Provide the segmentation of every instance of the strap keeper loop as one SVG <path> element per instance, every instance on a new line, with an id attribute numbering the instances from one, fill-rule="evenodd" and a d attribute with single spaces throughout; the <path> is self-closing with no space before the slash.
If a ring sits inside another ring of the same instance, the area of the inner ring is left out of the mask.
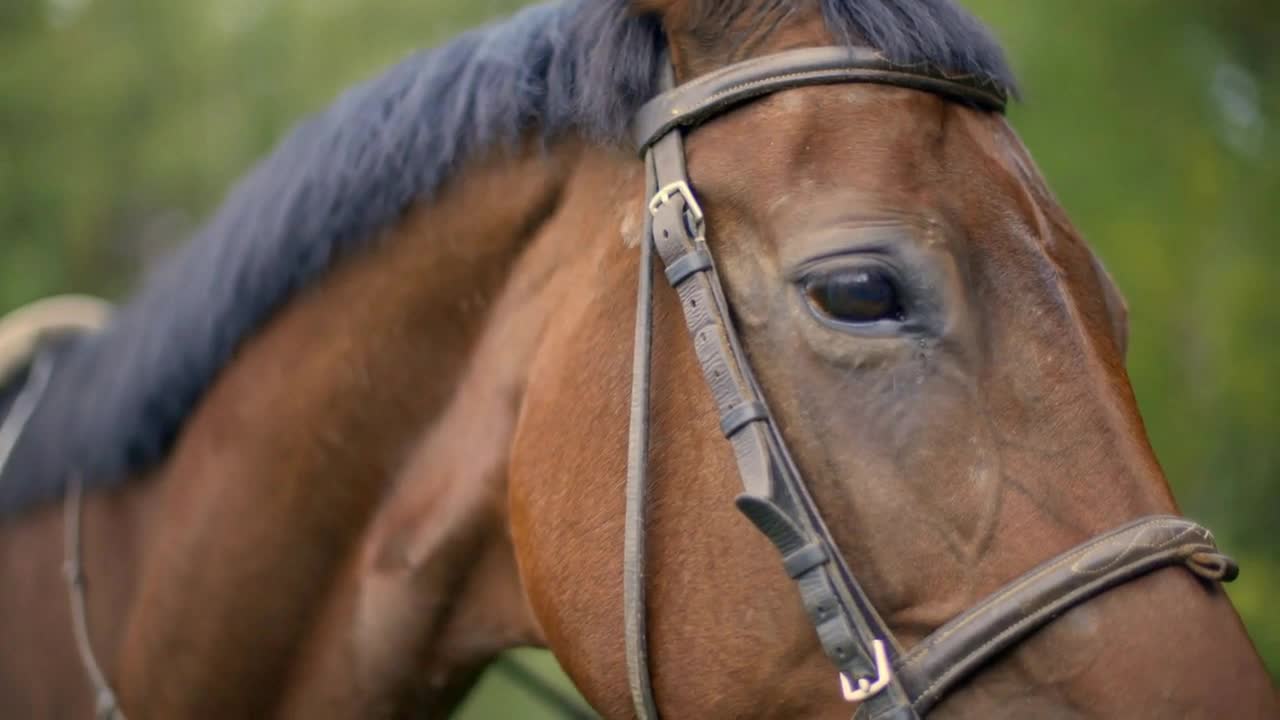
<path id="1" fill-rule="evenodd" d="M 708 271 L 712 266 L 712 258 L 705 248 L 700 245 L 695 249 L 682 255 L 667 265 L 665 273 L 670 285 L 678 288 L 683 282 L 696 273 Z"/>
<path id="2" fill-rule="evenodd" d="M 768 419 L 768 413 L 762 403 L 755 401 L 749 401 L 738 405 L 726 412 L 721 420 L 721 428 L 725 437 L 730 439 L 746 426 L 753 422 L 762 421 Z"/>
<path id="3" fill-rule="evenodd" d="M 822 545 L 816 542 L 811 542 L 784 556 L 783 561 L 784 568 L 789 576 L 794 579 L 827 561 L 828 557 Z"/>

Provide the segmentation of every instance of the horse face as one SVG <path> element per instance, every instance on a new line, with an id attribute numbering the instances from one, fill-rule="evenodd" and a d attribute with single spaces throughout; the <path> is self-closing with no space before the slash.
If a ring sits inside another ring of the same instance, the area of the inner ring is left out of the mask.
<path id="1" fill-rule="evenodd" d="M 1125 308 L 1118 292 L 1054 199 L 1005 119 L 913 90 L 865 84 L 790 89 L 733 110 L 688 133 L 686 156 L 734 323 L 783 436 L 848 564 L 896 635 L 907 647 L 1031 567 L 1134 517 L 1176 510 L 1145 433 L 1124 367 Z M 643 209 L 643 180 L 635 162 L 617 153 L 588 154 L 566 197 L 593 211 L 569 212 L 548 234 L 576 237 L 580 249 L 561 271 L 565 309 L 552 320 L 530 379 L 512 461 L 512 528 L 529 597 L 550 644 L 584 693 L 605 715 L 627 717 L 631 706 L 623 648 L 622 530 L 636 245 Z M 742 484 L 685 328 L 675 293 L 663 286 L 656 295 L 647 571 L 650 665 L 657 701 L 665 715 L 712 717 L 846 717 L 836 677 L 772 548 L 732 506 Z M 1257 667 L 1224 596 L 1206 593 L 1184 572 L 1152 574 L 1072 611 L 977 677 L 939 710 L 990 717 L 1087 706 L 1107 715 L 1150 712 L 1152 697 L 1179 711 L 1225 702 L 1192 678 L 1205 669 L 1180 649 L 1199 643 L 1208 626 L 1239 641 L 1224 667 Z M 687 78 L 732 58 L 697 39 L 671 38 L 679 76 Z M 1146 693 L 1116 692 L 1116 668 L 1134 671 L 1159 657 L 1166 672 Z M 780 36 L 792 47 L 812 23 Z"/>

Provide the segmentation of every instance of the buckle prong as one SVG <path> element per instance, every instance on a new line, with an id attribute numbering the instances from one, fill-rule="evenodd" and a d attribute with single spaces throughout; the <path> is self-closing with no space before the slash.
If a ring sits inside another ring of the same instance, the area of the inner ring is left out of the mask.
<path id="1" fill-rule="evenodd" d="M 858 687 L 854 688 L 845 672 L 838 673 L 844 698 L 847 702 L 861 702 L 877 694 L 890 684 L 892 677 L 892 670 L 883 641 L 876 638 L 873 642 L 873 650 L 876 669 L 876 676 L 873 681 L 863 677 L 858 678 L 856 682 Z"/>

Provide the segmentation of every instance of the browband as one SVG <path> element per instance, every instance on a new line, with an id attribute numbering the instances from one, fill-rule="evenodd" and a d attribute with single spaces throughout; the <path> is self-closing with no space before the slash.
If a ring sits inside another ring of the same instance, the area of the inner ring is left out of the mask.
<path id="1" fill-rule="evenodd" d="M 784 89 L 812 85 L 848 83 L 875 83 L 920 90 L 977 106 L 986 110 L 1003 112 L 1008 99 L 1005 90 L 987 79 L 971 75 L 948 75 L 938 69 L 894 65 L 872 49 L 830 46 L 790 50 L 737 63 L 687 82 L 657 96 L 641 107 L 632 126 L 633 139 L 640 154 L 659 138 L 677 127 L 693 127 L 737 104 Z"/>

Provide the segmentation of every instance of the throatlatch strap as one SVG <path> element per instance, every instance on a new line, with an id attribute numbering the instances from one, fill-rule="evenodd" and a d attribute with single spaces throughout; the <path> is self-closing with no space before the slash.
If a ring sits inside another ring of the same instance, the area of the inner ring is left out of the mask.
<path id="1" fill-rule="evenodd" d="M 629 686 L 636 716 L 639 720 L 658 720 L 658 713 L 648 670 L 645 541 L 645 528 L 647 512 L 647 459 L 649 443 L 649 404 L 652 340 L 652 287 L 653 265 L 652 215 L 645 212 L 644 232 L 641 243 L 638 273 L 630 414 L 624 531 L 623 585 L 624 637 Z M 657 192 L 656 175 L 651 160 L 646 160 L 646 184 L 650 198 Z M 673 80 L 669 66 L 662 81 L 669 86 Z"/>

